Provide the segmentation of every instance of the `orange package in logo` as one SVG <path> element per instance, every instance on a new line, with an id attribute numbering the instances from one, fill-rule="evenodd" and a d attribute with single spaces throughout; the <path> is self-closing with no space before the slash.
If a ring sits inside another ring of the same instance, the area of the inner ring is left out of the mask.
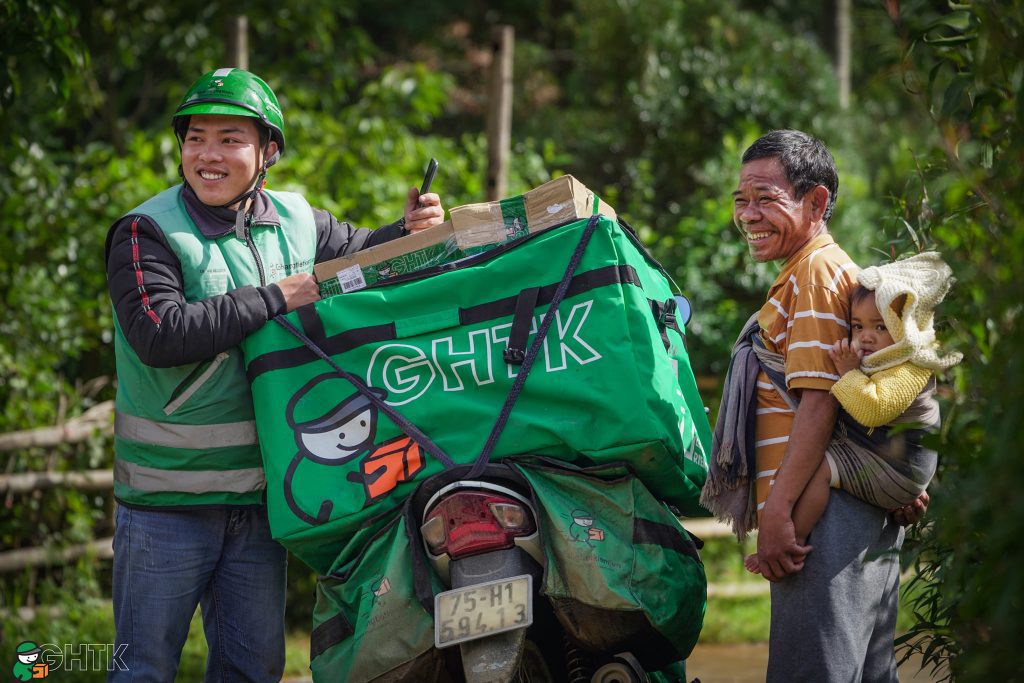
<path id="1" fill-rule="evenodd" d="M 364 483 L 368 502 L 376 499 L 390 492 L 401 482 L 411 480 L 424 466 L 420 445 L 407 436 L 393 440 L 382 445 L 361 463 Z"/>

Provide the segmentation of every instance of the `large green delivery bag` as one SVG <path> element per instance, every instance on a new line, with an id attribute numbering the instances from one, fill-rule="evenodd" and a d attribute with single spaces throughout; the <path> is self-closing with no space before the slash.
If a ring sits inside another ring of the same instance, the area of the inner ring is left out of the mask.
<path id="1" fill-rule="evenodd" d="M 243 343 L 266 473 L 268 506 L 273 536 L 320 573 L 347 559 L 339 554 L 386 526 L 419 481 L 455 463 L 474 463 L 483 452 L 493 461 L 515 454 L 533 454 L 589 465 L 624 461 L 656 496 L 688 515 L 703 515 L 697 500 L 707 472 L 711 433 L 687 357 L 683 330 L 673 314 L 676 301 L 666 276 L 629 229 L 601 215 L 533 234 L 459 261 L 388 280 L 296 310 L 253 335 Z M 530 372 L 517 382 L 518 371 L 527 365 Z M 365 385 L 361 393 L 344 374 Z M 537 330 L 549 326 L 538 343 Z"/>

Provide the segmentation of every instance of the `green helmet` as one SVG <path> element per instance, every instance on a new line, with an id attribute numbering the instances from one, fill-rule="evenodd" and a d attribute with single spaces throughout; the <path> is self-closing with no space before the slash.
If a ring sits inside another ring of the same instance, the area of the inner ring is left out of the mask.
<path id="1" fill-rule="evenodd" d="M 41 647 L 31 641 L 25 641 L 18 645 L 16 651 L 18 655 L 26 655 L 41 652 Z"/>
<path id="2" fill-rule="evenodd" d="M 272 139 L 277 142 L 280 154 L 284 151 L 285 143 L 283 115 L 274 92 L 261 78 L 245 70 L 233 68 L 223 68 L 204 74 L 193 84 L 178 107 L 173 118 L 173 124 L 180 138 L 182 132 L 179 127 L 180 117 L 203 114 L 245 116 L 259 119 L 270 131 Z"/>

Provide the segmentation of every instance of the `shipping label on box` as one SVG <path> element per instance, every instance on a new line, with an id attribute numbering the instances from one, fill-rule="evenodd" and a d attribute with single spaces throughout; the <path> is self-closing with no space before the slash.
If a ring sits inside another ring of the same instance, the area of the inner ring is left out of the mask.
<path id="1" fill-rule="evenodd" d="M 313 269 L 319 284 L 320 294 L 323 298 L 364 288 L 385 279 L 445 263 L 458 257 L 458 248 L 455 242 L 451 221 L 348 255 L 318 264 Z"/>

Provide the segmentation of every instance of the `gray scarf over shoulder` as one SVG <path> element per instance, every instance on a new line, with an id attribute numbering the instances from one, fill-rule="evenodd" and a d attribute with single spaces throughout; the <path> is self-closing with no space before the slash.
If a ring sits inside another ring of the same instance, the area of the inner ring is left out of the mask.
<path id="1" fill-rule="evenodd" d="M 713 437 L 713 444 L 708 477 L 701 494 L 700 502 L 721 521 L 730 522 L 738 539 L 742 541 L 750 530 L 757 527 L 755 496 L 753 483 L 756 470 L 755 453 L 756 406 L 757 397 L 756 383 L 760 365 L 751 340 L 758 338 L 759 327 L 755 313 L 745 324 L 733 348 Z"/>

